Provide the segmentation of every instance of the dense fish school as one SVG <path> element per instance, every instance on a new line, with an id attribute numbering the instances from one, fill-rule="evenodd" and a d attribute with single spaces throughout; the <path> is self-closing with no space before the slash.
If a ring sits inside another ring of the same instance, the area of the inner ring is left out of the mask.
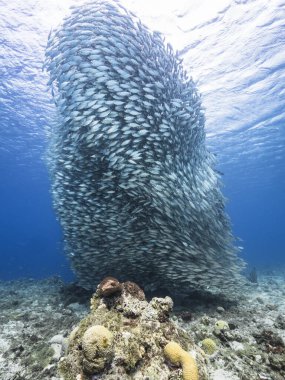
<path id="1" fill-rule="evenodd" d="M 207 150 L 205 144 L 204 118 L 200 97 L 191 78 L 189 79 L 172 47 L 156 32 L 151 33 L 134 15 L 123 8 L 118 2 L 97 0 L 73 9 L 60 28 L 50 35 L 46 52 L 46 67 L 50 74 L 50 83 L 59 118 L 53 129 L 47 159 L 51 177 L 54 205 L 63 229 L 66 250 L 81 285 L 91 289 L 107 274 L 123 280 L 134 280 L 146 289 L 165 288 L 172 292 L 199 289 L 215 291 L 219 288 L 225 290 L 238 283 L 243 262 L 238 258 L 227 215 L 224 210 L 224 199 L 220 190 L 219 176 L 214 168 L 214 157 Z"/>

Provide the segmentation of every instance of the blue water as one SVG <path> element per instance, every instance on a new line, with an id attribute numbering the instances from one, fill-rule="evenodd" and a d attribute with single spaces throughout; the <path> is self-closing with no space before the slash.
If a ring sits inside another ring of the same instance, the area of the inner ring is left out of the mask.
<path id="1" fill-rule="evenodd" d="M 72 274 L 63 252 L 63 244 L 60 226 L 56 219 L 52 206 L 52 202 L 49 190 L 49 181 L 48 174 L 40 155 L 33 157 L 33 161 L 27 162 L 24 153 L 21 162 L 21 167 L 13 156 L 7 152 L 1 155 L 1 162 L 0 205 L 1 211 L 0 218 L 1 232 L 0 230 L 1 252 L 0 278 L 5 280 L 16 279 L 20 277 L 39 278 L 55 275 L 61 276 L 66 280 L 72 280 Z M 21 158 L 18 154 L 22 153 L 17 151 L 17 161 Z"/>
<path id="2" fill-rule="evenodd" d="M 175 48 L 180 49 L 187 69 L 197 82 L 202 93 L 207 119 L 207 143 L 212 151 L 217 154 L 218 168 L 223 174 L 224 193 L 228 199 L 227 209 L 232 222 L 234 234 L 241 239 L 238 244 L 243 247 L 242 256 L 248 263 L 248 267 L 279 267 L 285 265 L 285 52 L 285 3 L 277 0 L 270 2 L 270 8 L 265 0 L 236 2 L 226 1 L 213 2 L 212 9 L 206 7 L 207 1 L 176 1 L 167 3 L 163 10 L 151 7 L 151 1 L 146 1 L 142 10 L 139 2 L 125 0 L 125 4 L 134 9 L 147 25 L 162 31 Z M 25 2 L 0 0 L 0 179 L 0 279 L 8 280 L 25 277 L 42 278 L 53 275 L 60 275 L 66 280 L 71 280 L 73 276 L 64 254 L 61 230 L 52 208 L 49 179 L 43 158 L 48 139 L 48 131 L 53 119 L 53 106 L 45 85 L 47 77 L 41 70 L 45 46 L 49 30 L 59 22 L 73 1 L 60 2 L 51 1 L 47 4 L 42 0 Z"/>

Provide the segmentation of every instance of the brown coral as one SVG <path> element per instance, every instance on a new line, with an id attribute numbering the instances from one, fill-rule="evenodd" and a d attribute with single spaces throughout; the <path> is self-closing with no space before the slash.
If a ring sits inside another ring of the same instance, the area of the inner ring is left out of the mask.
<path id="1" fill-rule="evenodd" d="M 107 297 L 116 293 L 118 293 L 122 291 L 122 285 L 116 278 L 112 277 L 105 277 L 98 286 L 98 294 L 103 297 Z"/>
<path id="2" fill-rule="evenodd" d="M 123 285 L 123 289 L 126 294 L 130 294 L 132 297 L 136 298 L 141 301 L 145 300 L 145 295 L 142 289 L 135 283 L 130 281 L 127 281 L 122 284 Z"/>

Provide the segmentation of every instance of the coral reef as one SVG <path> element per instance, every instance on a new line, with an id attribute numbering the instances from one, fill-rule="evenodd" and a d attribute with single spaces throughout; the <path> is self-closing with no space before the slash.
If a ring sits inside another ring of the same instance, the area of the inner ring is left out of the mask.
<path id="1" fill-rule="evenodd" d="M 177 361 L 171 354 L 167 356 L 173 364 L 182 366 L 184 380 L 207 380 L 208 376 L 204 358 L 199 347 L 195 345 L 190 336 L 172 322 L 169 317 L 173 307 L 173 303 L 170 297 L 160 298 L 154 298 L 148 303 L 143 292 L 135 283 L 128 282 L 120 284 L 119 291 L 103 295 L 102 289 L 109 280 L 104 279 L 91 299 L 91 312 L 73 330 L 69 337 L 69 342 L 66 354 L 59 362 L 59 370 L 62 377 L 66 380 L 73 380 L 77 378 L 84 380 L 89 380 L 98 376 L 102 379 L 142 380 L 147 379 L 156 380 L 181 379 L 181 368 L 167 365 L 164 354 L 168 352 L 171 347 L 176 347 Z M 195 360 L 187 351 L 195 352 Z M 120 283 L 113 280 L 116 286 Z"/>
<path id="2" fill-rule="evenodd" d="M 80 351 L 84 333 L 92 325 L 103 325 L 113 334 L 112 348 L 116 342 L 116 324 L 119 319 L 124 325 L 119 329 L 124 337 L 117 352 L 125 350 L 108 362 L 102 372 L 93 376 L 93 380 L 108 380 L 129 379 L 133 374 L 136 380 L 182 380 L 182 370 L 179 366 L 171 368 L 163 353 L 164 346 L 171 341 L 179 343 L 183 349 L 193 353 L 198 352 L 196 359 L 200 373 L 204 366 L 195 343 L 200 345 L 204 339 L 212 339 L 217 343 L 218 349 L 214 354 L 205 356 L 210 380 L 285 380 L 285 276 L 283 271 L 278 268 L 274 275 L 259 271 L 259 283 L 251 285 L 239 303 L 230 303 L 226 301 L 214 299 L 200 300 L 192 298 L 182 304 L 176 299 L 174 309 L 171 313 L 172 302 L 169 297 L 153 299 L 150 306 L 143 298 L 143 291 L 129 282 L 122 291 L 102 299 L 98 296 L 92 298 L 92 309 L 91 314 L 108 309 L 113 318 L 109 325 L 105 324 L 105 318 L 99 318 L 90 324 L 81 322 L 90 312 L 89 303 L 91 295 L 74 284 L 64 284 L 57 278 L 41 281 L 33 281 L 29 279 L 18 281 L 0 282 L 0 380 L 63 380 L 57 370 L 59 361 L 61 366 L 76 348 Z M 145 340 L 149 339 L 151 348 L 137 340 L 137 331 L 143 323 L 142 330 L 149 326 L 149 333 L 144 333 Z M 215 322 L 222 319 L 228 323 L 229 329 L 221 331 L 217 336 L 214 332 Z M 76 373 L 72 380 L 83 379 L 82 373 Z M 113 301 L 122 299 L 115 308 Z M 143 310 L 143 305 L 147 305 L 148 315 Z M 122 370 L 123 375 L 118 374 L 119 366 Z M 127 293 L 126 288 L 132 293 L 131 298 Z M 123 304 L 122 298 L 129 300 Z M 151 335 L 153 330 L 157 339 Z M 170 327 L 168 314 L 173 328 Z M 76 365 L 81 368 L 82 362 Z M 115 374 L 111 374 L 113 366 Z M 110 372 L 107 377 L 105 370 Z"/>

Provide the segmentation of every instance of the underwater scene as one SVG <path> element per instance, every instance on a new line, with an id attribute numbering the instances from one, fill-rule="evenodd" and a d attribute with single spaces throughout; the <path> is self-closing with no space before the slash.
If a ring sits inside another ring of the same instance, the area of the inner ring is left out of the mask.
<path id="1" fill-rule="evenodd" d="M 0 380 L 285 380 L 285 6 L 284 0 L 144 0 L 9 0 L 0 0 L 0 205 Z"/>

